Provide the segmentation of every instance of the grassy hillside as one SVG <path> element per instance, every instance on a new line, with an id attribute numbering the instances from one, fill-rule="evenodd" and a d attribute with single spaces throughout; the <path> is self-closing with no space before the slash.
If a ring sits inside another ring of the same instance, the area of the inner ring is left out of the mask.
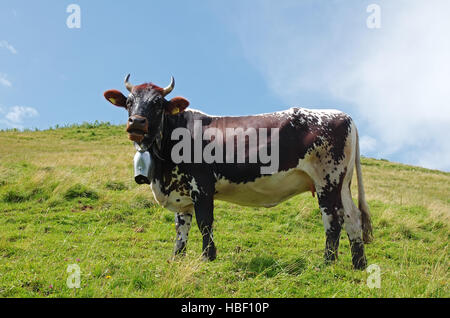
<path id="1" fill-rule="evenodd" d="M 362 159 L 366 192 L 374 223 L 374 242 L 366 247 L 369 264 L 378 264 L 381 269 L 381 288 L 369 289 L 366 283 L 369 272 L 352 270 L 348 238 L 343 230 L 339 261 L 327 267 L 323 264 L 324 233 L 317 201 L 307 192 L 273 208 L 248 208 L 217 201 L 215 211 L 215 238 L 219 257 L 213 262 L 200 262 L 201 236 L 195 223 L 192 228 L 186 259 L 169 262 L 175 237 L 173 214 L 155 204 L 149 187 L 134 184 L 132 161 L 135 152 L 122 127 L 103 124 L 85 125 L 35 132 L 0 131 L 0 296 L 7 297 L 274 297 L 449 297 L 449 250 L 450 174 L 373 159 Z M 66 285 L 68 264 L 79 264 L 81 271 L 81 289 L 69 289 Z"/>

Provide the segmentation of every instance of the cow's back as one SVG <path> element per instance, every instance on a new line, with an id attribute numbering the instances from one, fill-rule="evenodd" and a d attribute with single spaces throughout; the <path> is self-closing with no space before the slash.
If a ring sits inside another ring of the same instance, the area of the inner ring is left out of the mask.
<path id="1" fill-rule="evenodd" d="M 223 123 L 217 118 L 216 127 L 225 127 L 226 123 L 230 124 L 234 127 L 251 128 L 279 128 L 279 164 L 278 171 L 269 176 L 261 174 L 261 164 L 241 163 L 215 164 L 214 170 L 216 175 L 216 193 L 215 198 L 243 205 L 256 206 L 273 206 L 297 194 L 307 191 L 314 191 L 314 184 L 315 170 L 323 168 L 325 159 L 328 167 L 339 163 L 345 152 L 346 140 L 352 125 L 352 119 L 347 115 L 337 110 L 311 110 L 303 108 L 292 108 L 288 110 L 275 113 L 241 117 L 225 117 Z"/>

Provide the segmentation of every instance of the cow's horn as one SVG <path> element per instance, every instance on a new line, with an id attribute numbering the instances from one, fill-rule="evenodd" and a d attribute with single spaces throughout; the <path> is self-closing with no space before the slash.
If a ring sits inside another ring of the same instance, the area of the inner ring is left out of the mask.
<path id="1" fill-rule="evenodd" d="M 130 74 L 129 73 L 126 77 L 124 82 L 126 87 L 129 92 L 131 92 L 133 88 L 133 86 L 129 81 Z"/>
<path id="2" fill-rule="evenodd" d="M 171 81 L 170 85 L 163 89 L 163 96 L 166 96 L 167 95 L 173 90 L 175 83 L 173 76 L 171 77 Z"/>

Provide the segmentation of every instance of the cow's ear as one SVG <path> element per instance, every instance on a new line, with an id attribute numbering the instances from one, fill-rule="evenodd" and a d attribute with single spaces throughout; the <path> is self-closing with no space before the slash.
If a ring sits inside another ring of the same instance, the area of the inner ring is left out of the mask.
<path id="1" fill-rule="evenodd" d="M 174 115 L 183 112 L 189 105 L 189 101 L 186 99 L 182 97 L 175 97 L 170 100 L 166 106 L 165 111 L 168 114 L 170 114 Z"/>
<path id="2" fill-rule="evenodd" d="M 104 92 L 104 97 L 111 103 L 116 106 L 121 107 L 126 107 L 126 103 L 127 99 L 120 91 L 114 90 L 109 90 Z"/>

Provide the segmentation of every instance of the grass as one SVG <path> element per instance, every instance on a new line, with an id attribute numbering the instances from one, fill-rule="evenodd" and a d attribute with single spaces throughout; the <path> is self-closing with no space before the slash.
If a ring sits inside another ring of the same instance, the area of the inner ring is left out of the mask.
<path id="1" fill-rule="evenodd" d="M 169 262 L 175 238 L 175 231 L 172 213 L 156 205 L 149 188 L 134 183 L 132 162 L 135 150 L 125 135 L 123 126 L 112 126 L 105 122 L 70 126 L 42 131 L 0 131 L 0 296 L 5 297 L 449 297 L 449 257 L 450 173 L 366 158 L 362 160 L 366 193 L 373 217 L 375 241 L 366 248 L 369 264 L 377 264 L 381 269 L 381 289 L 367 287 L 368 271 L 352 271 L 349 244 L 344 231 L 342 235 L 339 261 L 328 266 L 323 263 L 324 232 L 316 200 L 307 192 L 270 209 L 242 207 L 217 200 L 215 207 L 215 238 L 219 257 L 213 262 L 201 262 L 201 236 L 194 222 L 186 258 Z M 66 284 L 69 264 L 78 264 L 81 271 L 81 285 L 79 289 L 69 289 Z"/>

